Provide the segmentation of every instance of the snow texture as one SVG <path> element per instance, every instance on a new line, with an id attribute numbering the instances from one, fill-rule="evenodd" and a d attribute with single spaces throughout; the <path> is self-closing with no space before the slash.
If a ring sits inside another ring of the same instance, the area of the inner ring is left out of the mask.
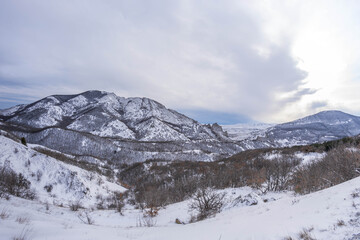
<path id="1" fill-rule="evenodd" d="M 95 205 L 97 194 L 107 196 L 115 191 L 124 192 L 125 188 L 115 183 L 108 181 L 105 177 L 94 172 L 90 172 L 76 166 L 70 165 L 40 153 L 32 149 L 32 145 L 27 147 L 8 138 L 0 135 L 0 167 L 5 166 L 11 169 L 17 173 L 23 174 L 25 178 L 31 182 L 31 186 L 36 192 L 38 196 L 38 200 L 44 202 L 50 202 L 65 205 L 80 200 L 81 204 L 85 206 Z M 49 192 L 43 187 L 52 185 L 52 190 Z"/>
<path id="2" fill-rule="evenodd" d="M 360 233 L 360 219 L 358 209 L 360 205 L 360 199 L 355 193 L 359 194 L 360 177 L 325 190 L 302 196 L 294 196 L 289 193 L 276 194 L 270 193 L 263 195 L 247 187 L 236 189 L 226 189 L 222 191 L 227 192 L 226 205 L 223 211 L 215 217 L 199 222 L 191 224 L 175 224 L 176 217 L 184 222 L 188 222 L 190 215 L 188 208 L 189 200 L 167 206 L 159 211 L 159 215 L 153 219 L 154 227 L 147 227 L 141 226 L 142 212 L 127 205 L 122 216 L 112 210 L 83 210 L 79 212 L 72 212 L 67 208 L 57 206 L 50 204 L 48 211 L 44 204 L 34 201 L 25 200 L 13 197 L 8 201 L 0 198 L 0 211 L 6 211 L 10 214 L 0 221 L 0 235 L 4 239 L 10 239 L 20 234 L 24 229 L 28 231 L 28 235 L 35 240 L 56 239 L 124 239 L 169 240 L 198 239 L 202 240 L 215 239 L 240 240 L 244 239 L 261 240 L 265 239 L 276 240 L 288 237 L 299 240 L 299 234 L 305 230 L 314 238 L 327 240 L 350 239 Z M 94 222 L 93 226 L 86 224 L 80 219 L 79 214 L 85 214 L 86 211 Z M 26 218 L 28 222 L 22 224 L 16 221 L 20 217 Z"/>

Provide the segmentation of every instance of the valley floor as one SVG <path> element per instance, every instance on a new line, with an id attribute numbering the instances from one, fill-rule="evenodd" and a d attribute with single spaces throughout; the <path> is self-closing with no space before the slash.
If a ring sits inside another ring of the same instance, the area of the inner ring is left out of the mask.
<path id="1" fill-rule="evenodd" d="M 232 189 L 227 189 L 227 204 L 224 210 L 215 217 L 200 222 L 184 225 L 175 223 L 176 217 L 187 223 L 190 217 L 187 201 L 170 205 L 159 211 L 159 215 L 153 219 L 154 227 L 145 227 L 140 210 L 132 209 L 126 209 L 123 216 L 114 211 L 106 210 L 95 210 L 88 213 L 94 222 L 93 226 L 86 224 L 80 219 L 86 220 L 84 208 L 74 213 L 67 207 L 54 206 L 50 204 L 48 211 L 45 204 L 35 201 L 31 201 L 13 197 L 9 200 L 0 199 L 0 239 L 21 239 L 21 235 L 25 235 L 27 239 L 41 240 L 50 239 L 87 239 L 154 239 L 196 239 L 213 240 L 249 239 L 253 240 L 260 239 L 300 239 L 300 233 L 307 233 L 315 239 L 360 239 L 360 177 L 325 190 L 302 196 L 293 196 L 289 193 L 278 194 L 270 193 L 263 195 L 256 195 L 250 188 Z M 250 206 L 242 205 L 233 206 L 234 199 L 240 195 L 244 196 L 251 192 L 258 201 L 257 205 Z M 81 213 L 83 218 L 79 217 Z"/>

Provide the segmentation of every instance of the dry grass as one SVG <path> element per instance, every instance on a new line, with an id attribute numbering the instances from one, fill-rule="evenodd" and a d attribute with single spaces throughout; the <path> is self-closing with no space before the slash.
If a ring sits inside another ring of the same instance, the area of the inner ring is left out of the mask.
<path id="1" fill-rule="evenodd" d="M 0 217 L 2 220 L 6 219 L 10 217 L 10 213 L 8 209 L 4 207 L 1 211 L 0 213 Z"/>
<path id="2" fill-rule="evenodd" d="M 299 238 L 299 239 L 306 240 L 317 240 L 311 235 L 311 231 L 313 231 L 313 228 L 312 227 L 310 228 L 305 229 L 305 228 L 298 234 Z"/>
<path id="3" fill-rule="evenodd" d="M 32 230 L 27 226 L 25 226 L 20 233 L 12 238 L 12 240 L 30 240 L 31 238 L 31 232 Z"/>
<path id="4" fill-rule="evenodd" d="M 336 225 L 340 227 L 343 226 L 345 226 L 346 225 L 344 221 L 345 220 L 338 220 Z"/>
<path id="5" fill-rule="evenodd" d="M 27 217 L 19 216 L 16 218 L 16 222 L 18 222 L 20 224 L 29 224 L 30 223 L 30 219 Z"/>

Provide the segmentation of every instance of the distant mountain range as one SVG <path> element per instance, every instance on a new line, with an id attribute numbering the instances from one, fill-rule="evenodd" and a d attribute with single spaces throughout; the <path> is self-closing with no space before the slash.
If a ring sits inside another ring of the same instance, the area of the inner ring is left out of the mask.
<path id="1" fill-rule="evenodd" d="M 354 136 L 360 134 L 360 117 L 355 116 L 339 111 L 325 111 L 287 123 L 279 124 L 267 130 L 264 137 L 282 146 L 293 145 L 303 145 L 311 143 L 329 141 L 349 136 Z"/>
<path id="2" fill-rule="evenodd" d="M 150 159 L 210 161 L 226 157 L 247 149 L 301 145 L 330 140 L 360 134 L 360 117 L 351 115 L 338 111 L 326 111 L 291 122 L 273 126 L 260 125 L 248 129 L 243 126 L 240 132 L 239 126 L 225 127 L 229 134 L 217 124 L 205 125 L 166 107 L 156 101 L 146 98 L 127 98 L 119 97 L 114 94 L 100 91 L 88 91 L 83 93 L 74 95 L 53 95 L 27 105 L 20 105 L 0 111 L 0 129 L 10 132 L 20 137 L 25 137 L 28 142 L 42 145 L 66 153 L 80 157 L 87 161 L 94 162 L 101 160 L 117 161 L 123 163 L 141 162 Z"/>
<path id="3" fill-rule="evenodd" d="M 249 124 L 227 125 L 221 126 L 227 131 L 230 138 L 236 141 L 244 141 L 249 143 L 254 142 L 256 145 L 261 143 L 268 144 L 273 147 L 282 147 L 298 145 L 304 145 L 319 142 L 329 141 L 341 138 L 360 134 L 360 117 L 352 115 L 339 111 L 324 111 L 291 122 L 280 124 L 269 124 L 259 123 Z"/>

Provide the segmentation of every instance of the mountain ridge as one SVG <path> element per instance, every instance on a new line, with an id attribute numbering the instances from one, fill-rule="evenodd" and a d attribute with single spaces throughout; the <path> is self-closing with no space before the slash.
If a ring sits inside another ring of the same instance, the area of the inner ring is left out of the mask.
<path id="1" fill-rule="evenodd" d="M 18 106 L 0 111 L 0 118 L 4 122 L 1 126 L 4 130 L 11 128 L 11 131 L 20 137 L 24 137 L 33 143 L 41 144 L 47 147 L 73 154 L 90 154 L 101 159 L 118 159 L 136 161 L 142 161 L 154 158 L 162 158 L 167 159 L 178 158 L 186 160 L 211 160 L 230 155 L 242 149 L 230 139 L 218 124 L 204 125 L 174 110 L 168 109 L 162 104 L 148 98 L 129 98 L 119 97 L 114 94 L 101 91 L 88 91 L 79 94 L 69 95 L 52 95 L 30 104 Z"/>
<path id="2" fill-rule="evenodd" d="M 57 127 L 95 133 L 101 136 L 114 137 L 119 137 L 124 139 L 141 140 L 149 141 L 154 140 L 164 141 L 169 140 L 189 140 L 212 139 L 218 140 L 219 136 L 223 140 L 226 138 L 225 133 L 219 134 L 214 134 L 215 127 L 213 129 L 208 125 L 204 125 L 179 113 L 174 110 L 168 109 L 162 104 L 148 98 L 127 98 L 119 97 L 114 94 L 101 91 L 88 91 L 83 93 L 72 95 L 53 95 L 27 105 L 23 105 L 0 111 L 0 116 L 3 121 L 34 128 Z M 103 129 L 96 127 L 102 124 L 97 120 L 106 121 L 102 125 Z M 170 135 L 162 136 L 161 133 L 173 132 Z M 155 132 L 149 129 L 159 127 Z M 163 127 L 167 131 L 161 131 Z M 215 128 L 219 131 L 223 130 Z"/>
<path id="3" fill-rule="evenodd" d="M 238 134 L 248 134 L 244 137 L 240 138 L 231 132 L 228 134 L 219 124 L 202 124 L 149 98 L 124 98 L 108 92 L 93 90 L 78 94 L 68 95 L 55 95 L 49 96 L 27 105 L 19 105 L 9 109 L 0 110 L 0 129 L 6 130 L 20 137 L 25 137 L 29 142 L 39 144 L 52 149 L 71 154 L 81 156 L 87 161 L 106 160 L 127 163 L 140 162 L 152 159 L 203 161 L 214 161 L 248 149 L 280 147 L 309 144 L 327 141 L 360 134 L 360 118 L 337 110 L 325 111 L 290 122 L 268 127 L 264 126 L 256 126 L 248 131 L 243 129 Z"/>

